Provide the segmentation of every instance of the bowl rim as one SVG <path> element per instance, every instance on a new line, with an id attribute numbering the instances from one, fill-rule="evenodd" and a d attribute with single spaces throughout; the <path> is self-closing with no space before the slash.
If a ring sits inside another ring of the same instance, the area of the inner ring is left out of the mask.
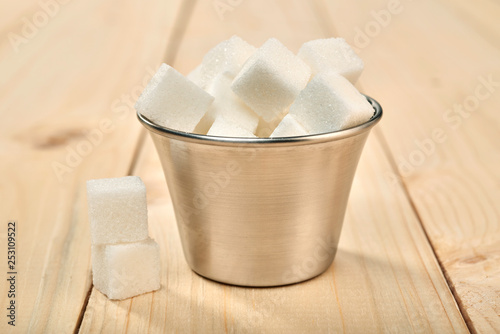
<path id="1" fill-rule="evenodd" d="M 369 130 L 380 121 L 383 114 L 382 106 L 374 99 L 362 93 L 374 109 L 374 113 L 370 120 L 356 126 L 346 129 L 324 133 L 289 137 L 258 138 L 238 137 L 229 137 L 205 135 L 186 132 L 176 130 L 159 125 L 151 121 L 146 117 L 137 112 L 137 117 L 144 127 L 152 132 L 165 137 L 182 141 L 208 145 L 233 146 L 273 146 L 306 145 L 325 142 L 334 141 L 356 136 Z"/>

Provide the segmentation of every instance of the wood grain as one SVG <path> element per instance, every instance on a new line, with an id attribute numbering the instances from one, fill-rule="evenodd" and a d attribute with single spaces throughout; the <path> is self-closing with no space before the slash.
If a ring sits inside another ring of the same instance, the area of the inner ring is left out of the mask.
<path id="1" fill-rule="evenodd" d="M 379 139 L 373 135 L 367 143 L 352 190 L 343 233 L 334 265 L 322 275 L 304 283 L 284 287 L 251 289 L 224 285 L 201 278 L 190 270 L 183 257 L 172 208 L 162 172 L 151 141 L 147 138 L 133 174 L 143 177 L 148 190 L 149 216 L 152 236 L 160 243 L 162 251 L 162 290 L 121 302 L 109 301 L 94 288 L 81 327 L 81 333 L 101 332 L 222 332 L 239 333 L 384 332 L 411 332 L 466 333 L 467 329 L 420 224 L 403 188 L 397 184 L 391 189 L 382 176 L 393 169 Z M 227 13 L 223 20 L 215 13 L 210 2 L 198 2 L 181 43 L 175 67 L 186 73 L 196 65 L 207 50 L 221 40 L 237 33 L 258 46 L 270 36 L 278 37 L 295 52 L 303 41 L 325 36 L 313 10 L 305 1 L 245 2 Z"/>
<path id="2" fill-rule="evenodd" d="M 445 5 L 447 10 L 452 14 L 456 16 L 458 20 L 467 24 L 467 27 L 473 29 L 478 35 L 478 37 L 486 40 L 497 48 L 500 48 L 500 30 L 498 27 L 498 18 L 500 14 L 500 4 L 498 1 L 488 0 L 478 0 L 473 3 L 465 0 L 440 0 L 441 3 Z"/>
<path id="3" fill-rule="evenodd" d="M 91 284 L 89 236 L 85 191 L 85 179 L 122 176 L 129 173 L 141 130 L 135 119 L 131 97 L 139 92 L 159 64 L 177 6 L 176 2 L 164 2 L 146 5 L 138 1 L 74 1 L 59 5 L 53 16 L 16 50 L 7 38 L 9 33 L 22 34 L 24 20 L 31 20 L 41 9 L 39 2 L 32 1 L 18 5 L 8 4 L 1 30 L 0 95 L 1 133 L 0 148 L 0 188 L 1 194 L 0 215 L 3 227 L 10 218 L 18 222 L 17 246 L 18 274 L 16 302 L 18 306 L 16 327 L 7 326 L 4 315 L 0 324 L 0 332 L 33 333 L 68 333 L 75 330 Z M 0 294 L 2 308 L 8 303 L 7 294 Z M 1 279 L 0 290 L 6 292 L 6 279 Z M 6 234 L 2 227 L 1 246 L 5 246 Z"/>
<path id="4" fill-rule="evenodd" d="M 130 332 L 146 333 L 177 332 L 194 333 L 205 332 L 254 333 L 367 332 L 415 332 L 466 333 L 467 329 L 420 226 L 402 189 L 390 190 L 378 175 L 391 167 L 375 137 L 369 140 L 354 183 L 344 229 L 336 259 L 327 272 L 307 282 L 286 287 L 268 288 L 242 288 L 220 284 L 200 277 L 191 271 L 184 259 L 173 214 L 173 209 L 158 159 L 149 136 L 134 174 L 142 177 L 147 187 L 151 234 L 160 243 L 162 258 L 162 289 L 156 292 L 142 295 L 126 301 L 111 301 L 99 292 L 93 289 L 81 328 L 82 333 L 103 332 L 107 333 Z"/>
<path id="5" fill-rule="evenodd" d="M 499 288 L 500 158 L 498 139 L 500 96 L 496 82 L 500 81 L 499 4 L 492 0 L 465 1 L 437 0 L 374 0 L 367 2 L 317 0 L 233 1 L 66 1 L 47 11 L 38 0 L 3 3 L 0 25 L 0 159 L 0 220 L 17 220 L 18 306 L 16 329 L 0 320 L 0 333 L 121 332 L 228 332 L 299 333 L 322 332 L 409 332 L 466 333 L 468 329 L 481 333 L 500 332 Z M 162 59 L 187 74 L 212 46 L 236 33 L 258 47 L 272 35 L 296 52 L 306 40 L 339 34 L 356 46 L 367 66 L 359 88 L 380 101 L 386 113 L 367 143 L 352 191 L 336 261 L 325 273 L 309 281 L 286 287 L 253 289 L 223 285 L 197 276 L 188 268 L 182 253 L 170 199 L 153 145 L 136 120 L 131 104 Z M 162 253 L 162 290 L 119 302 L 111 301 L 91 287 L 89 234 L 85 192 L 85 179 L 123 176 L 131 173 L 141 176 L 147 185 L 151 235 L 159 242 Z M 43 16 L 50 17 L 26 35 L 27 23 Z M 456 104 L 472 103 L 480 96 L 469 112 L 453 112 Z M 7 243 L 4 229 L 0 233 L 1 248 Z M 3 292 L 0 296 L 2 308 L 9 301 Z M 230 5 L 222 11 L 214 6 L 222 2 Z M 0 291 L 7 291 L 6 281 L 0 279 Z M 384 9 L 398 11 L 384 18 Z M 12 39 L 14 33 L 25 39 Z"/>
<path id="6" fill-rule="evenodd" d="M 474 332 L 487 333 L 500 331 L 500 210 L 500 149 L 498 141 L 500 94 L 499 90 L 500 72 L 500 53 L 495 38 L 500 32 L 500 26 L 492 18 L 498 11 L 498 4 L 490 1 L 470 4 L 442 0 L 438 1 L 401 2 L 402 10 L 372 37 L 368 45 L 360 50 L 367 64 L 361 83 L 364 90 L 381 101 L 387 113 L 378 133 L 399 172 L 397 176 L 388 173 L 388 186 L 401 177 L 449 280 L 470 327 Z M 326 1 L 321 11 L 332 19 L 341 15 L 346 19 L 334 21 L 335 30 L 355 44 L 360 32 L 375 21 L 372 11 L 387 10 L 388 2 L 350 3 L 349 10 L 338 2 Z M 440 141 L 432 136 L 435 131 L 443 132 Z M 454 111 L 457 105 L 463 105 L 464 113 Z M 485 85 L 491 79 L 493 84 Z"/>

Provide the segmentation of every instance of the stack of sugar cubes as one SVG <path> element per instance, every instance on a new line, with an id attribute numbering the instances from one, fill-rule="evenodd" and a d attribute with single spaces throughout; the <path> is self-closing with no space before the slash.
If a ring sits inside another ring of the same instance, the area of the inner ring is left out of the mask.
<path id="1" fill-rule="evenodd" d="M 87 181 L 87 196 L 90 222 L 93 283 L 95 287 L 109 298 L 121 300 L 159 289 L 160 285 L 160 254 L 158 244 L 148 236 L 148 228 L 146 194 L 146 187 L 140 178 L 135 176 L 127 176 L 127 177 L 91 180 Z"/>
<path id="2" fill-rule="evenodd" d="M 275 38 L 269 39 L 258 49 L 235 35 L 217 45 L 205 55 L 201 64 L 185 77 L 170 66 L 163 63 L 137 101 L 135 108 L 144 117 L 158 125 L 180 131 L 217 136 L 240 137 L 279 137 L 300 136 L 330 132 L 350 128 L 368 121 L 375 111 L 367 100 L 353 85 L 363 71 L 364 63 L 342 37 L 315 40 L 304 43 L 296 56 Z"/>

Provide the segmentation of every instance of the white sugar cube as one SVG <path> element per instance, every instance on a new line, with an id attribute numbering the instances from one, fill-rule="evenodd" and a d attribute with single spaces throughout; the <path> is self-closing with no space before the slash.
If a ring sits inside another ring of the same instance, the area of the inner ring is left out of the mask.
<path id="1" fill-rule="evenodd" d="M 283 119 L 288 113 L 288 110 L 286 110 L 269 121 L 265 121 L 265 120 L 261 118 L 259 119 L 259 123 L 255 132 L 255 134 L 259 137 L 264 138 L 268 138 L 276 128 Z"/>
<path id="2" fill-rule="evenodd" d="M 193 133 L 198 134 L 206 135 L 213 123 L 215 119 L 215 117 L 213 114 L 213 110 L 212 112 L 210 108 L 205 115 L 202 118 L 193 131 Z"/>
<path id="3" fill-rule="evenodd" d="M 279 124 L 271 135 L 270 137 L 284 137 L 301 136 L 309 134 L 302 125 L 298 123 L 292 115 L 287 114 Z"/>
<path id="4" fill-rule="evenodd" d="M 136 110 L 151 121 L 159 125 L 177 130 L 188 132 L 192 132 L 201 119 L 207 111 L 214 98 L 174 69 L 166 64 L 162 64 L 157 72 L 148 84 L 139 98 L 135 105 Z"/>
<path id="5" fill-rule="evenodd" d="M 203 87 L 203 83 L 201 75 L 201 64 L 195 68 L 187 75 L 187 79 L 188 79 L 194 83 L 199 87 Z"/>
<path id="6" fill-rule="evenodd" d="M 253 133 L 246 129 L 239 126 L 239 125 L 232 122 L 228 120 L 223 116 L 219 115 L 215 120 L 207 134 L 208 135 L 216 136 L 233 137 L 251 137 L 255 138 L 256 137 Z"/>
<path id="7" fill-rule="evenodd" d="M 127 177 L 104 179 L 91 180 L 87 181 L 87 196 L 90 224 L 91 240 L 93 244 L 117 243 L 122 242 L 131 242 L 143 240 L 148 237 L 148 231 L 146 193 L 146 189 L 144 184 L 140 178 L 136 176 L 127 176 Z"/>
<path id="8" fill-rule="evenodd" d="M 207 85 L 219 74 L 224 73 L 232 78 L 234 78 L 248 58 L 255 52 L 256 48 L 237 36 L 232 36 L 231 38 L 220 43 L 206 53 L 203 59 L 200 70 L 200 87 L 206 88 Z"/>
<path id="9" fill-rule="evenodd" d="M 361 59 L 343 38 L 330 38 L 326 39 L 320 39 L 307 42 L 303 44 L 298 53 L 298 56 L 302 58 L 310 67 L 314 75 L 324 71 L 333 71 L 347 78 L 353 84 L 357 81 L 364 67 L 364 63 Z"/>
<path id="10" fill-rule="evenodd" d="M 276 39 L 272 38 L 267 41 L 249 58 L 233 81 L 232 86 L 233 91 L 256 113 L 268 122 L 284 111 L 294 100 L 299 93 L 306 85 L 310 77 L 311 72 L 309 66 L 296 56 Z"/>
<path id="11" fill-rule="evenodd" d="M 358 125 L 369 120 L 374 113 L 374 109 L 364 96 L 345 78 L 333 72 L 325 72 L 317 75 L 313 78 L 291 106 L 289 113 L 311 134 L 330 132 L 348 128 Z"/>
<path id="12" fill-rule="evenodd" d="M 95 287 L 109 298 L 119 300 L 128 298 L 148 292 L 160 289 L 160 256 L 158 244 L 153 240 L 149 238 L 143 241 L 130 243 L 103 245 L 96 245 L 92 246 L 92 261 L 93 283 Z"/>
<path id="13" fill-rule="evenodd" d="M 249 108 L 234 93 L 231 89 L 232 78 L 225 73 L 221 73 L 214 78 L 207 88 L 208 93 L 212 95 L 215 99 L 208 111 L 198 126 L 197 130 L 206 134 L 212 124 L 219 115 L 221 115 L 227 120 L 247 130 L 252 133 L 254 133 L 257 127 L 260 118 Z"/>

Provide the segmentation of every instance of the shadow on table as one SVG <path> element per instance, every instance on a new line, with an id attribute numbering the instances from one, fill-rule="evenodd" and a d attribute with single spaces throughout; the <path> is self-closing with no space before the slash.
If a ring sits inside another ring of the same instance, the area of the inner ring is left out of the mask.
<path id="1" fill-rule="evenodd" d="M 191 284 L 174 283 L 171 279 L 167 280 L 168 284 L 155 294 L 154 302 L 165 305 L 153 307 L 150 324 L 152 332 L 166 328 L 170 331 L 188 332 L 197 331 L 223 331 L 239 333 L 270 332 L 284 331 L 298 333 L 333 331 L 342 330 L 343 322 L 349 319 L 363 328 L 376 328 L 380 319 L 375 319 L 371 316 L 376 313 L 383 319 L 385 313 L 400 325 L 407 323 L 411 327 L 405 312 L 398 313 L 393 310 L 403 299 L 402 294 L 410 293 L 401 290 L 398 280 L 421 275 L 426 276 L 426 272 L 419 272 L 417 267 L 408 266 L 408 263 L 390 263 L 370 254 L 359 254 L 339 248 L 335 262 L 321 275 L 303 282 L 286 286 L 263 288 L 254 288 L 226 285 L 212 281 L 190 272 L 191 277 L 182 275 L 177 280 L 185 280 Z M 167 323 L 158 323 L 155 319 L 163 321 Z"/>

